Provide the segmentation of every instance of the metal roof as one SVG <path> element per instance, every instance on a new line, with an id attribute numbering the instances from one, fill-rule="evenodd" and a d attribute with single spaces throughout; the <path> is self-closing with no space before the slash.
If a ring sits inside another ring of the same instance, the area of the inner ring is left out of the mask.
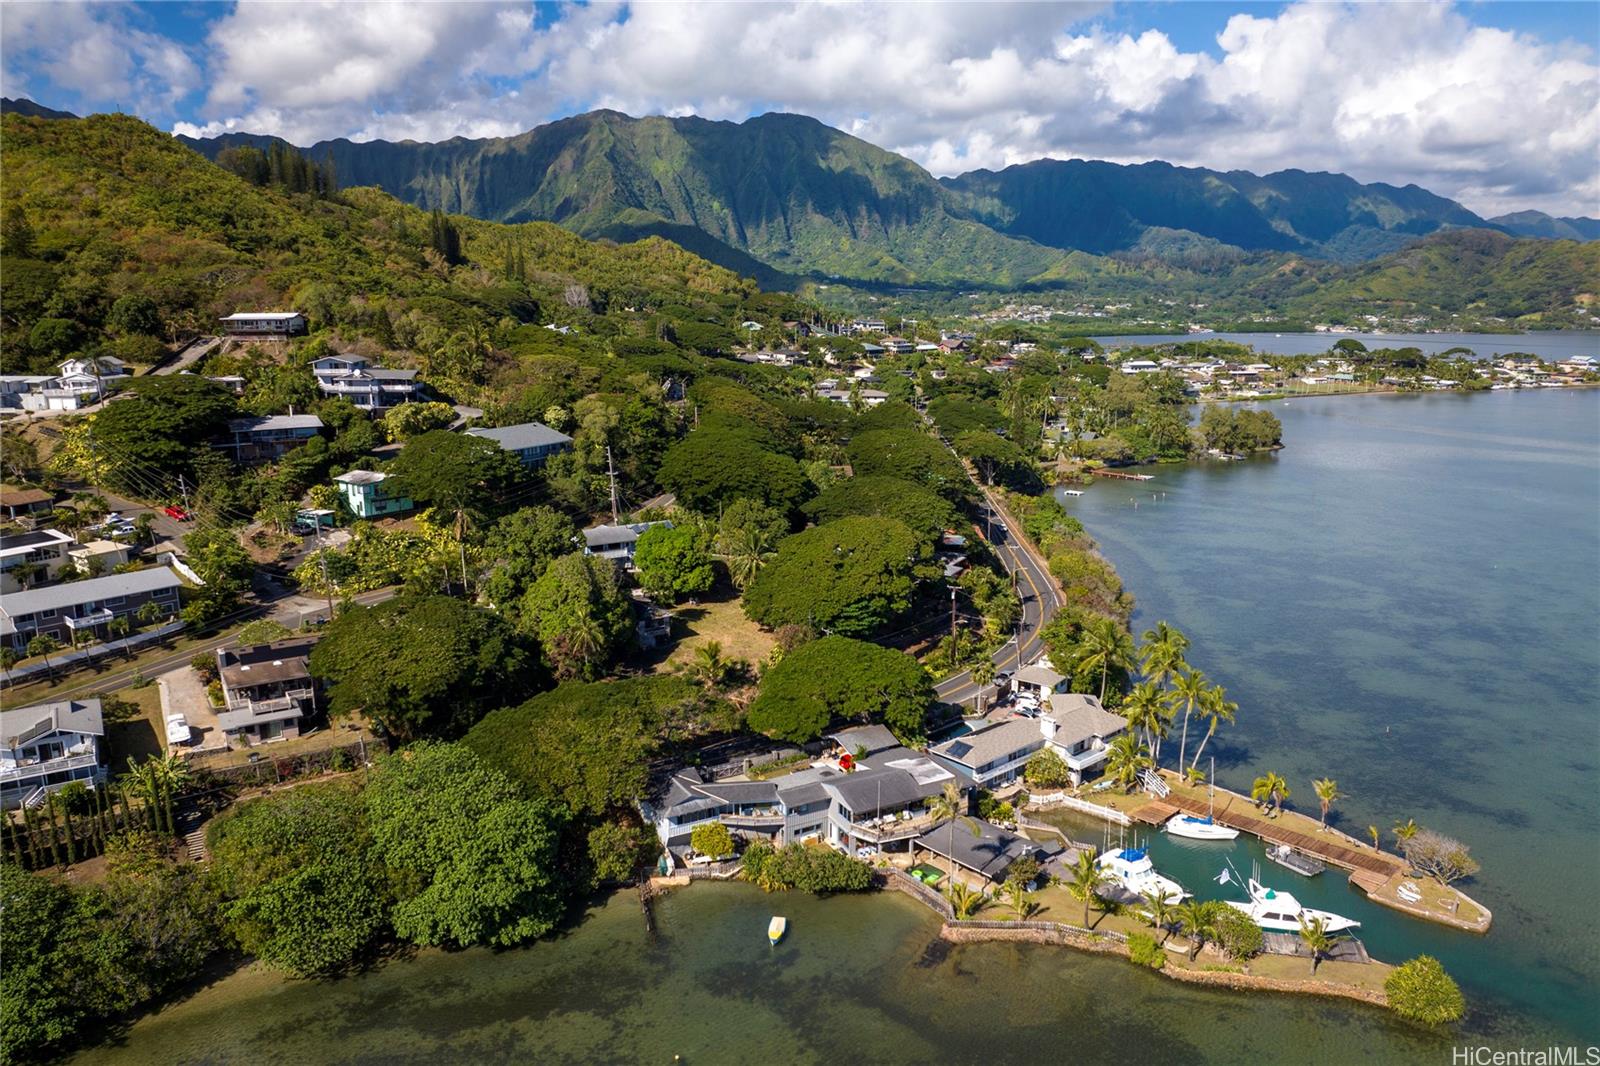
<path id="1" fill-rule="evenodd" d="M 948 820 L 938 823 L 916 840 L 915 846 L 947 858 L 994 881 L 1002 880 L 1013 863 L 1026 856 L 1034 858 L 1042 864 L 1064 850 L 1059 844 L 1032 841 L 979 819 L 963 817 L 952 829 Z"/>
<path id="2" fill-rule="evenodd" d="M 324 424 L 317 415 L 275 415 L 270 416 L 245 418 L 230 420 L 228 424 L 229 431 L 236 434 L 264 431 L 296 429 L 322 429 Z"/>
<path id="3" fill-rule="evenodd" d="M 494 428 L 479 427 L 466 430 L 466 434 L 497 442 L 504 450 L 515 451 L 537 447 L 571 444 L 571 437 L 539 422 L 521 424 Z"/>
<path id="4" fill-rule="evenodd" d="M 287 312 L 235 312 L 219 320 L 223 322 L 235 321 L 239 322 L 258 321 L 284 321 L 304 316 L 299 312 L 291 311 Z"/>
<path id="5" fill-rule="evenodd" d="M 6 631 L 12 631 L 10 620 L 20 616 L 110 598 L 179 588 L 182 584 L 176 573 L 168 567 L 162 566 L 143 570 L 110 575 L 9 594 L 0 601 L 0 615 L 7 619 Z"/>
<path id="6" fill-rule="evenodd" d="M 29 532 L 0 535 L 0 557 L 30 551 L 42 546 L 53 544 L 74 543 L 73 537 L 54 529 L 47 529 Z"/>
<path id="7" fill-rule="evenodd" d="M 83 700 L 57 701 L 0 711 L 0 743 L 13 747 L 53 730 L 105 735 L 101 699 L 92 698 Z"/>
<path id="8" fill-rule="evenodd" d="M 932 748 L 931 752 L 974 768 L 982 766 L 1032 745 L 1041 748 L 1045 740 L 1038 724 L 1031 719 L 1013 719 L 965 735 Z"/>

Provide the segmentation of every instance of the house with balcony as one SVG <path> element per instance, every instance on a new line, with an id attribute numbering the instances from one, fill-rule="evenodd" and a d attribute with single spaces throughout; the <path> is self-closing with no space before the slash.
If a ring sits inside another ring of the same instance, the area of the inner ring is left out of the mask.
<path id="1" fill-rule="evenodd" d="M 96 698 L 37 704 L 0 711 L 0 806 L 7 810 L 23 804 L 36 807 L 48 795 L 77 780 L 92 788 L 105 780 L 104 721 L 101 700 Z"/>
<path id="2" fill-rule="evenodd" d="M 97 403 L 107 395 L 113 385 L 128 377 L 130 373 L 125 362 L 114 357 L 103 356 L 91 358 L 73 358 L 60 363 L 58 376 L 31 379 L 26 392 L 21 392 L 15 397 L 22 409 L 35 412 L 77 410 Z"/>
<path id="3" fill-rule="evenodd" d="M 10 595 L 31 587 L 51 582 L 72 563 L 70 554 L 76 543 L 72 537 L 53 528 L 26 532 L 0 535 L 0 593 Z"/>
<path id="4" fill-rule="evenodd" d="M 1127 729 L 1127 720 L 1104 709 L 1097 697 L 1087 694 L 1058 692 L 1051 695 L 1047 707 L 1043 708 L 1037 724 L 1048 747 L 1063 758 L 1069 768 L 1074 786 L 1099 773 L 1107 758 L 1111 741 Z"/>
<path id="5" fill-rule="evenodd" d="M 236 312 L 220 319 L 219 323 L 226 334 L 235 337 L 267 336 L 272 337 L 283 337 L 306 332 L 307 320 L 302 313 L 294 311 L 281 312 Z"/>
<path id="6" fill-rule="evenodd" d="M 22 652 L 34 635 L 47 634 L 64 645 L 107 638 L 107 626 L 114 618 L 135 616 L 148 602 L 156 605 L 160 618 L 169 618 L 179 611 L 181 580 L 171 568 L 162 566 L 142 570 L 110 575 L 24 591 L 0 597 L 0 641 Z"/>
<path id="7" fill-rule="evenodd" d="M 531 422 L 516 425 L 494 428 L 479 427 L 466 430 L 466 434 L 489 440 L 497 444 L 504 450 L 516 454 L 523 466 L 532 469 L 542 467 L 551 456 L 569 450 L 572 445 L 572 438 L 542 423 Z"/>
<path id="8" fill-rule="evenodd" d="M 290 414 L 229 420 L 227 435 L 215 446 L 230 453 L 233 459 L 240 464 L 275 460 L 321 434 L 323 423 L 316 415 L 298 415 Z"/>
<path id="9" fill-rule="evenodd" d="M 317 638 L 300 637 L 246 647 L 217 649 L 217 665 L 225 706 L 218 714 L 218 725 L 227 737 L 261 743 L 299 737 L 303 722 L 318 713 L 315 684 L 309 671 L 309 656 Z"/>
<path id="10" fill-rule="evenodd" d="M 424 399 L 425 387 L 416 380 L 417 371 L 413 369 L 389 369 L 372 367 L 366 358 L 352 356 L 327 356 L 313 361 L 310 366 L 323 396 L 344 398 L 360 409 L 378 414 L 405 403 Z"/>
<path id="11" fill-rule="evenodd" d="M 333 479 L 350 511 L 358 518 L 373 519 L 397 515 L 412 511 L 414 504 L 410 497 L 399 493 L 391 494 L 386 490 L 385 483 L 390 478 L 387 473 L 362 470 L 352 470 Z"/>
<path id="12" fill-rule="evenodd" d="M 1018 697 L 1027 697 L 1042 704 L 1051 694 L 1062 691 L 1066 687 L 1067 679 L 1053 668 L 1048 658 L 1043 657 L 1017 671 L 1011 682 Z"/>
<path id="13" fill-rule="evenodd" d="M 672 526 L 671 521 L 656 521 L 616 525 L 602 524 L 582 530 L 585 555 L 599 556 L 627 566 L 631 566 L 639 537 L 646 531 L 656 525 Z"/>
<path id="14" fill-rule="evenodd" d="M 1028 759 L 1046 745 L 1040 724 L 1032 719 L 1017 718 L 992 725 L 954 738 L 930 748 L 929 755 L 939 763 L 966 777 L 982 788 L 991 789 L 1011 783 L 1019 778 Z"/>
<path id="15" fill-rule="evenodd" d="M 0 375 L 0 409 L 17 410 L 23 409 L 25 396 L 37 390 L 45 387 L 55 379 L 49 375 Z"/>

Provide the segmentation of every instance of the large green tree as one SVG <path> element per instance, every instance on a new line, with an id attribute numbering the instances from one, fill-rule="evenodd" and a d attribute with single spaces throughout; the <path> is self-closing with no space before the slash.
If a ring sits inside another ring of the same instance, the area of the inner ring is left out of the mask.
<path id="1" fill-rule="evenodd" d="M 453 516 L 459 513 L 487 514 L 503 495 L 522 476 L 522 468 L 515 455 L 486 439 L 434 429 L 411 438 L 390 466 L 397 491 L 409 496 L 420 506 L 437 508 Z"/>
<path id="2" fill-rule="evenodd" d="M 667 451 L 660 466 L 659 481 L 664 488 L 676 494 L 679 504 L 704 515 L 715 516 L 725 506 L 739 499 L 751 499 L 788 513 L 799 507 L 809 491 L 809 483 L 799 465 L 791 458 L 768 448 L 747 431 L 708 425 L 694 431 Z"/>
<path id="3" fill-rule="evenodd" d="M 307 785 L 237 805 L 213 822 L 208 832 L 214 881 L 223 899 L 222 912 L 226 927 L 244 951 L 294 976 L 329 974 L 343 970 L 372 945 L 384 927 L 387 885 L 374 855 L 360 795 L 343 783 Z"/>
<path id="4" fill-rule="evenodd" d="M 614 565 L 607 559 L 575 553 L 555 559 L 524 596 L 520 607 L 521 625 L 536 634 L 547 662 L 560 679 L 580 678 L 588 681 L 599 675 L 626 647 L 632 631 L 632 609 Z"/>
<path id="5" fill-rule="evenodd" d="M 682 522 L 672 526 L 656 525 L 645 531 L 637 541 L 634 560 L 641 586 L 659 602 L 674 603 L 686 597 L 699 595 L 709 591 L 715 580 L 712 552 L 712 532 L 709 525 L 698 522 Z"/>
<path id="6" fill-rule="evenodd" d="M 161 492 L 176 500 L 180 474 L 194 484 L 193 456 L 225 431 L 228 420 L 237 414 L 234 398 L 219 385 L 192 374 L 137 378 L 127 386 L 134 398 L 115 401 L 93 416 L 89 436 L 96 461 L 103 467 L 108 482 L 115 487 L 143 496 Z"/>
<path id="7" fill-rule="evenodd" d="M 900 651 L 840 636 L 828 636 L 806 644 L 789 653 L 763 677 L 758 694 L 750 709 L 749 726 L 778 739 L 800 742 L 815 739 L 834 721 L 883 721 L 902 739 L 913 742 L 922 739 L 925 719 L 934 697 L 931 679 L 919 662 Z"/>
<path id="8" fill-rule="evenodd" d="M 487 553 L 494 563 L 481 585 L 481 592 L 494 607 L 515 621 L 520 613 L 521 599 L 554 559 L 572 552 L 578 545 L 579 532 L 574 522 L 565 514 L 547 506 L 534 506 L 517 510 L 501 518 L 490 531 L 487 540 Z"/>
<path id="9" fill-rule="evenodd" d="M 937 440 L 920 430 L 902 429 L 885 429 L 858 433 L 851 440 L 847 452 L 855 474 L 897 477 L 923 485 L 951 500 L 960 500 L 971 493 L 971 483 L 957 458 Z"/>
<path id="10" fill-rule="evenodd" d="M 744 594 L 745 613 L 753 620 L 771 629 L 786 624 L 803 624 L 855 637 L 873 632 L 910 606 L 913 583 L 912 567 L 925 550 L 920 537 L 902 522 L 888 518 L 851 516 L 785 538 L 773 560 L 751 581 Z"/>
<path id="11" fill-rule="evenodd" d="M 559 806 L 522 797 L 510 779 L 481 763 L 472 750 L 461 745 L 423 743 L 382 759 L 363 795 L 375 853 L 397 889 L 390 919 L 397 934 L 418 944 L 511 945 L 539 936 L 553 928 L 563 909 L 565 896 L 557 868 L 557 842 L 563 814 Z"/>
<path id="12" fill-rule="evenodd" d="M 371 607 L 353 607 L 337 616 L 309 659 L 312 674 L 329 686 L 331 712 L 337 716 L 360 709 L 398 738 L 449 737 L 466 729 L 490 708 L 515 702 L 539 680 L 535 657 L 524 639 L 500 616 L 446 596 L 402 596 Z"/>
<path id="13" fill-rule="evenodd" d="M 843 480 L 825 490 L 803 507 L 804 512 L 819 524 L 854 515 L 873 515 L 897 519 L 925 537 L 934 537 L 959 524 L 959 517 L 955 507 L 948 500 L 922 484 L 897 477 L 864 475 Z"/>

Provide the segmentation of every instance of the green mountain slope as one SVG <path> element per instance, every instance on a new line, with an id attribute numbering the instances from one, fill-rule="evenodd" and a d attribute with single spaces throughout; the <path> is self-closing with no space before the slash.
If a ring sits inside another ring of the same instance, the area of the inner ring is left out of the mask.
<path id="1" fill-rule="evenodd" d="M 1495 225 L 1518 236 L 1562 240 L 1600 241 L 1600 219 L 1585 217 L 1557 217 L 1538 211 L 1529 210 L 1498 216 L 1490 220 Z"/>
<path id="2" fill-rule="evenodd" d="M 6 113 L 0 133 L 6 171 L 0 240 L 0 326 L 7 369 L 43 367 L 76 351 L 126 344 L 128 331 L 111 311 L 123 297 L 149 301 L 164 333 L 212 332 L 217 317 L 236 310 L 298 307 L 311 313 L 314 327 L 333 326 L 350 338 L 371 337 L 384 347 L 406 347 L 408 337 L 500 323 L 570 321 L 586 334 L 657 333 L 659 307 L 689 321 L 736 321 L 752 302 L 769 301 L 754 284 L 657 237 L 624 246 L 588 241 L 550 223 L 507 225 L 458 218 L 462 262 L 447 264 L 431 246 L 429 214 L 372 189 L 350 189 L 330 199 L 254 185 L 214 165 L 158 130 L 128 116 L 102 115 L 79 120 L 49 120 Z"/>
<path id="3" fill-rule="evenodd" d="M 979 218 L 1001 231 L 1056 247 L 1107 253 L 1137 248 L 1150 230 L 1182 231 L 1249 251 L 1299 251 L 1341 261 L 1359 261 L 1388 253 L 1440 228 L 1489 226 L 1485 221 L 1458 204 L 1414 186 L 1363 185 L 1345 175 L 1288 170 L 1260 177 L 1245 171 L 1220 172 L 1156 162 L 1134 165 L 1078 160 L 1041 160 L 998 171 L 976 171 L 942 181 Z"/>
<path id="4" fill-rule="evenodd" d="M 660 227 L 694 227 L 709 238 L 695 250 L 731 266 L 742 263 L 722 248 L 762 261 L 774 274 L 893 283 L 932 282 L 1016 286 L 1050 269 L 1061 257 L 1057 251 L 1001 234 L 969 217 L 933 177 L 912 162 L 800 115 L 769 114 L 738 123 L 659 117 L 636 119 L 607 110 L 556 121 L 512 138 L 446 141 L 437 144 L 329 141 L 304 149 L 314 160 L 331 160 L 344 184 L 375 185 L 411 203 L 498 221 L 548 220 L 589 236 L 668 232 Z M 231 144 L 261 141 L 235 136 L 187 142 L 212 158 Z"/>

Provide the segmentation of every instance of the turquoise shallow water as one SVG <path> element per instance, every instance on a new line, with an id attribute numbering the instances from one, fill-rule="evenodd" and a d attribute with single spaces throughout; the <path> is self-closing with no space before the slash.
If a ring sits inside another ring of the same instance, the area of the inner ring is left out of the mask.
<path id="1" fill-rule="evenodd" d="M 1165 617 L 1192 636 L 1194 661 L 1223 682 L 1243 707 L 1240 725 L 1215 744 L 1220 778 L 1235 785 L 1263 766 L 1287 775 L 1299 804 L 1310 804 L 1310 777 L 1332 774 L 1351 795 L 1335 811 L 1346 828 L 1411 816 L 1470 841 L 1485 870 L 1469 890 L 1497 912 L 1496 929 L 1480 940 L 1372 908 L 1333 871 L 1310 883 L 1272 867 L 1270 877 L 1308 902 L 1361 919 L 1368 948 L 1383 959 L 1433 951 L 1464 983 L 1473 1011 L 1461 1034 L 1422 1033 L 1378 1009 L 1332 1001 L 1192 989 L 1115 961 L 1034 945 L 943 946 L 931 914 L 898 894 L 825 900 L 734 885 L 698 885 L 659 902 L 657 937 L 647 937 L 636 899 L 620 893 L 565 936 L 518 951 L 426 952 L 338 982 L 287 982 L 255 969 L 225 978 L 76 1059 L 83 1064 L 530 1063 L 793 1063 L 1447 1062 L 1457 1041 L 1508 1047 L 1600 1040 L 1600 971 L 1593 899 L 1600 870 L 1596 682 L 1600 674 L 1600 391 L 1466 397 L 1343 397 L 1278 406 L 1291 447 L 1274 458 L 1160 471 L 1152 484 L 1099 484 L 1068 504 L 1086 519 L 1141 601 L 1141 624 Z M 1216 893 L 1217 845 L 1193 852 L 1157 837 L 1157 863 L 1203 895 Z M 776 951 L 764 941 L 770 914 L 789 915 L 792 934 Z M 1251 845 L 1239 844 L 1233 862 L 1247 874 Z"/>

